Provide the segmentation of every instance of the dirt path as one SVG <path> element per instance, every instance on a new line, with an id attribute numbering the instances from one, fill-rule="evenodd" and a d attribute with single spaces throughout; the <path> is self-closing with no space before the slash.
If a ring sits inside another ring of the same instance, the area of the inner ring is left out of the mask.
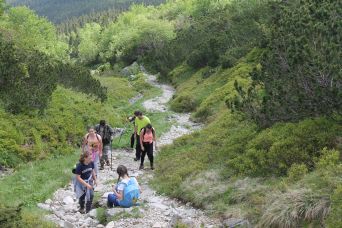
<path id="1" fill-rule="evenodd" d="M 127 209 L 119 208 L 106 209 L 105 215 L 113 220 L 104 226 L 96 218 L 96 209 L 92 210 L 89 214 L 83 215 L 76 210 L 78 206 L 71 184 L 67 187 L 56 191 L 53 198 L 48 200 L 44 203 L 37 204 L 38 206 L 52 212 L 46 217 L 63 227 L 105 227 L 109 228 L 114 227 L 173 227 L 179 222 L 190 227 L 220 227 L 220 222 L 206 216 L 203 211 L 192 208 L 189 204 L 185 205 L 176 200 L 157 194 L 154 190 L 149 187 L 148 183 L 153 177 L 153 171 L 148 168 L 139 171 L 139 162 L 132 161 L 135 156 L 134 152 L 129 152 L 125 150 L 113 150 L 113 168 L 123 163 L 129 170 L 129 175 L 137 177 L 142 188 L 143 192 L 141 196 L 142 202 L 141 206 Z M 175 139 L 200 128 L 201 126 L 190 121 L 189 119 L 190 115 L 174 113 L 167 119 L 174 123 L 169 131 L 162 135 L 158 140 L 158 146 L 169 144 Z M 144 108 L 151 112 L 164 112 L 168 110 L 166 104 L 171 98 L 175 91 L 170 85 L 162 85 L 157 82 L 155 76 L 145 73 L 146 80 L 153 85 L 162 89 L 163 93 L 162 95 L 146 101 L 143 104 Z M 95 190 L 99 197 L 98 206 L 102 206 L 106 205 L 106 197 L 111 190 L 111 186 L 117 179 L 117 175 L 115 171 L 111 171 L 109 166 L 99 172 L 98 185 Z M 145 160 L 145 167 L 150 167 L 147 157 Z"/>

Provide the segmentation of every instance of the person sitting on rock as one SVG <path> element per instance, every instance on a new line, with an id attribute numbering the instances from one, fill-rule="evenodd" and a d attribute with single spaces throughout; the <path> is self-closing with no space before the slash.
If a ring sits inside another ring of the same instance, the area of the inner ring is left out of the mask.
<path id="1" fill-rule="evenodd" d="M 141 189 L 135 177 L 129 177 L 128 172 L 126 167 L 122 165 L 119 165 L 117 169 L 118 178 L 117 185 L 113 187 L 113 194 L 109 194 L 108 197 L 107 205 L 108 207 L 119 206 L 128 208 L 129 207 L 134 206 L 139 204 L 137 202 L 140 197 Z"/>
<path id="2" fill-rule="evenodd" d="M 92 157 L 90 152 L 85 152 L 81 154 L 81 155 L 75 171 L 76 177 L 75 190 L 77 199 L 79 199 L 80 208 L 80 212 L 82 213 L 86 212 L 87 214 L 91 209 L 92 202 L 94 194 L 94 187 L 96 184 L 96 175 L 94 169 L 94 164 L 92 161 Z M 86 211 L 83 210 L 86 208 Z"/>

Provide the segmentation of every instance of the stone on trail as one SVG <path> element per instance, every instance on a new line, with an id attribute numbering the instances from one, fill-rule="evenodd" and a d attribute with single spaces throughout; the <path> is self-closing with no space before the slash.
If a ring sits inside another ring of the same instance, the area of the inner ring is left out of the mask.
<path id="1" fill-rule="evenodd" d="M 91 218 L 96 218 L 97 214 L 97 213 L 96 209 L 92 209 L 88 214 Z"/>
<path id="2" fill-rule="evenodd" d="M 154 207 L 159 209 L 165 211 L 169 209 L 169 207 L 161 203 L 150 203 L 150 205 L 149 203 L 150 207 Z"/>
<path id="3" fill-rule="evenodd" d="M 68 196 L 63 199 L 63 203 L 67 205 L 69 204 L 73 204 L 74 202 L 73 198 L 70 196 Z"/>
<path id="4" fill-rule="evenodd" d="M 76 226 L 75 226 L 71 223 L 67 221 L 64 221 L 64 226 L 62 227 L 67 228 L 76 228 Z"/>
<path id="5" fill-rule="evenodd" d="M 44 210 L 51 211 L 52 211 L 52 210 L 49 205 L 41 203 L 38 203 L 37 206 L 42 209 Z"/>
<path id="6" fill-rule="evenodd" d="M 103 194 L 102 197 L 102 198 L 106 198 L 107 199 L 109 194 L 113 194 L 113 192 L 107 192 Z"/>
<path id="7" fill-rule="evenodd" d="M 115 221 L 112 221 L 108 223 L 105 228 L 114 228 L 115 227 L 114 222 Z"/>
<path id="8" fill-rule="evenodd" d="M 167 227 L 167 224 L 165 223 L 156 222 L 153 226 L 153 228 L 163 228 Z"/>
<path id="9" fill-rule="evenodd" d="M 47 199 L 45 202 L 45 204 L 52 204 L 53 201 L 51 199 Z"/>
<path id="10" fill-rule="evenodd" d="M 250 227 L 250 225 L 248 221 L 249 220 L 234 218 L 229 218 L 231 219 L 227 219 L 223 221 L 223 225 L 230 228 L 243 226 L 246 227 Z"/>

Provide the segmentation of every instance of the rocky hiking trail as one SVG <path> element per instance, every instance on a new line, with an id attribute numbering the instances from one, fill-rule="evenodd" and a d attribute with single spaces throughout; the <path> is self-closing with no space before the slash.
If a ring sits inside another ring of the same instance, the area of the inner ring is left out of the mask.
<path id="1" fill-rule="evenodd" d="M 71 183 L 66 187 L 59 189 L 55 192 L 52 198 L 47 200 L 43 203 L 39 203 L 38 206 L 43 209 L 47 210 L 51 213 L 45 217 L 62 227 L 105 227 L 109 228 L 116 227 L 173 227 L 178 223 L 184 224 L 187 227 L 218 227 L 222 226 L 219 220 L 210 218 L 201 210 L 193 208 L 189 203 L 185 204 L 173 199 L 160 195 L 150 188 L 148 184 L 153 177 L 153 171 L 149 167 L 149 162 L 146 157 L 145 170 L 139 170 L 139 162 L 132 161 L 135 156 L 135 151 L 128 151 L 124 149 L 116 149 L 112 151 L 113 159 L 113 171 L 107 165 L 104 170 L 100 170 L 98 180 L 98 184 L 95 188 L 95 196 L 93 204 L 94 209 L 87 214 L 80 214 L 78 211 L 78 204 Z M 112 185 L 117 181 L 116 167 L 121 164 L 125 165 L 128 169 L 131 176 L 136 176 L 142 189 L 141 200 L 141 205 L 130 208 L 115 208 L 107 209 L 106 205 L 107 195 L 112 192 Z M 172 143 L 174 139 L 201 128 L 201 126 L 192 122 L 189 120 L 190 114 L 182 114 L 174 113 L 169 116 L 168 121 L 172 121 L 173 124 L 170 130 L 157 139 L 157 143 L 158 147 Z M 143 102 L 144 108 L 150 112 L 164 112 L 168 110 L 166 104 L 171 98 L 175 91 L 171 86 L 159 84 L 154 75 L 144 73 L 147 81 L 154 86 L 161 88 L 163 92 L 162 95 Z M 97 219 L 95 207 L 101 207 L 105 209 L 105 215 L 110 222 L 106 224 L 101 224 Z M 155 167 L 158 168 L 158 163 Z"/>

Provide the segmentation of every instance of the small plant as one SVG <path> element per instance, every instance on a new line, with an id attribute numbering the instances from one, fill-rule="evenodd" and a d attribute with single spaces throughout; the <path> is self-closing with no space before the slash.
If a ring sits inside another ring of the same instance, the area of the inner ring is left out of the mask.
<path id="1" fill-rule="evenodd" d="M 96 209 L 96 217 L 99 222 L 104 225 L 108 222 L 107 221 L 106 210 L 104 208 L 100 207 Z"/>
<path id="2" fill-rule="evenodd" d="M 290 169 L 289 168 L 287 180 L 290 182 L 294 182 L 299 180 L 305 175 L 308 173 L 308 170 L 305 164 L 293 164 Z"/>

